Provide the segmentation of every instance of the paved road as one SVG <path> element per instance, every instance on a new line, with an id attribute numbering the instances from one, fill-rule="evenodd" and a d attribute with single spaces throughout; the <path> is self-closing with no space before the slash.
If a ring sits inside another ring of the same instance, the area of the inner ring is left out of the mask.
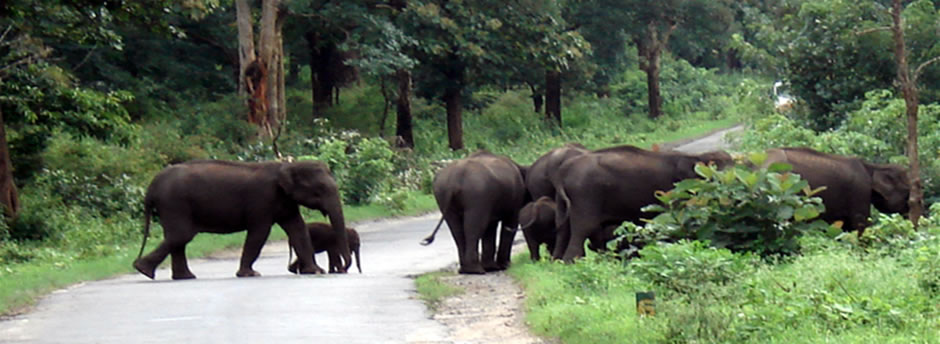
<path id="1" fill-rule="evenodd" d="M 109 280 L 86 283 L 56 292 L 43 299 L 32 312 L 0 323 L 0 343 L 367 343 L 437 343 L 447 336 L 447 328 L 430 319 L 423 304 L 415 299 L 413 280 L 407 276 L 443 268 L 457 261 L 451 235 L 442 229 L 433 245 L 425 247 L 417 243 L 436 225 L 437 215 L 378 222 L 357 225 L 362 241 L 363 274 L 306 276 L 291 275 L 286 271 L 287 255 L 285 242 L 269 242 L 254 267 L 264 275 L 260 278 L 236 279 L 237 258 L 192 260 L 190 266 L 199 279 L 186 281 L 171 281 L 167 269 L 158 270 L 156 282 L 141 275 L 128 275 Z M 319 265 L 326 266 L 326 256 L 317 256 Z"/>
<path id="2" fill-rule="evenodd" d="M 363 274 L 300 276 L 287 273 L 287 246 L 285 242 L 269 242 L 254 267 L 265 276 L 258 278 L 238 279 L 233 276 L 237 268 L 237 254 L 227 258 L 191 260 L 191 268 L 199 279 L 186 281 L 170 281 L 167 269 L 158 270 L 156 282 L 138 274 L 122 276 L 108 280 L 85 283 L 55 292 L 42 300 L 32 312 L 0 322 L 0 344 L 31 343 L 309 343 L 449 343 L 446 327 L 432 320 L 421 302 L 415 298 L 413 281 L 409 276 L 443 268 L 456 262 L 456 252 L 451 236 L 443 229 L 434 244 L 424 247 L 417 243 L 436 225 L 437 214 L 414 218 L 358 224 L 362 242 Z M 718 138 L 728 131 L 720 131 L 708 137 L 679 145 L 675 150 L 697 152 L 721 148 L 725 144 Z M 326 266 L 326 257 L 321 254 L 318 259 L 320 266 Z"/>

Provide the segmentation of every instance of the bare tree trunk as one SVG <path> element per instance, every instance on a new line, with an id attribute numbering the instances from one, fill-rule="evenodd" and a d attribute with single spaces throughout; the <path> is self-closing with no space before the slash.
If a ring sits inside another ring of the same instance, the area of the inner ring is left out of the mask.
<path id="1" fill-rule="evenodd" d="M 14 181 L 12 173 L 12 164 L 9 152 L 2 112 L 0 112 L 0 204 L 3 208 L 3 213 L 8 221 L 16 217 L 19 209 L 18 193 Z"/>
<path id="2" fill-rule="evenodd" d="M 891 13 L 893 22 L 891 28 L 893 34 L 895 58 L 897 65 L 897 78 L 905 101 L 906 109 L 908 138 L 907 143 L 907 152 L 910 164 L 909 177 L 911 188 L 909 199 L 909 218 L 916 229 L 919 219 L 923 213 L 923 200 L 917 139 L 918 95 L 917 86 L 912 78 L 908 63 L 901 16 L 902 8 L 901 0 L 894 0 Z"/>
<path id="3" fill-rule="evenodd" d="M 411 85 L 411 76 L 408 70 L 402 69 L 397 72 L 398 86 L 397 113 L 397 118 L 396 135 L 401 139 L 400 146 L 404 147 L 413 148 L 414 146 L 413 127 L 410 103 Z"/>
<path id="4" fill-rule="evenodd" d="M 263 134 L 273 138 L 280 118 L 284 112 L 283 95 L 283 70 L 282 57 L 283 49 L 280 38 L 280 29 L 282 22 L 282 11 L 280 7 L 281 0 L 263 0 L 260 47 L 260 59 L 268 72 L 266 96 L 268 106 L 261 128 Z"/>
<path id="5" fill-rule="evenodd" d="M 254 39 L 251 10 L 248 4 L 247 0 L 236 0 L 236 18 L 238 33 L 238 42 L 239 46 L 238 50 L 239 66 L 238 96 L 248 98 L 249 83 L 245 72 L 250 63 L 254 61 L 256 57 Z"/>
<path id="6" fill-rule="evenodd" d="M 532 93 L 533 107 L 535 113 L 541 113 L 542 109 L 543 102 L 544 100 L 542 92 L 536 85 L 530 83 L 529 86 Z"/>
<path id="7" fill-rule="evenodd" d="M 560 127 L 562 126 L 561 109 L 561 74 L 559 71 L 551 70 L 546 70 L 545 77 L 545 115 L 547 120 L 554 123 Z"/>
<path id="8" fill-rule="evenodd" d="M 446 105 L 449 146 L 452 150 L 458 150 L 464 148 L 462 138 L 462 108 L 461 89 L 457 86 L 448 86 L 445 91 L 444 97 L 444 101 Z"/>
<path id="9" fill-rule="evenodd" d="M 662 107 L 663 99 L 660 91 L 659 78 L 662 52 L 666 48 L 670 35 L 677 27 L 678 23 L 671 23 L 665 32 L 660 33 L 655 22 L 650 22 L 647 27 L 645 37 L 634 39 L 637 45 L 639 58 L 639 68 L 647 74 L 649 111 L 648 116 L 651 118 L 658 118 L 662 113 Z"/>
<path id="10" fill-rule="evenodd" d="M 660 73 L 661 51 L 658 50 L 650 52 L 649 59 L 646 72 L 647 76 L 649 113 L 648 114 L 650 118 L 657 118 L 662 115 L 662 105 L 663 101 L 660 89 L 660 82 L 659 77 Z"/>

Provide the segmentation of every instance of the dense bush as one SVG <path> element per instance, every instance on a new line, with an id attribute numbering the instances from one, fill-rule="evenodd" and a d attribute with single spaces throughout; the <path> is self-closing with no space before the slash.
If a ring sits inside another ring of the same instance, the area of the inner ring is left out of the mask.
<path id="1" fill-rule="evenodd" d="M 810 190 L 807 182 L 795 174 L 787 173 L 791 167 L 786 164 L 779 163 L 754 170 L 742 165 L 719 171 L 712 166 L 699 164 L 694 169 L 701 179 L 689 179 L 676 183 L 674 189 L 664 192 L 657 192 L 656 197 L 662 204 L 646 206 L 643 211 L 661 212 L 640 229 L 629 225 L 619 230 L 624 233 L 620 240 L 644 243 L 666 240 L 674 241 L 684 239 L 707 241 L 716 247 L 757 253 L 761 255 L 790 254 L 798 252 L 798 237 L 807 231 L 823 230 L 829 227 L 820 221 L 814 221 L 824 209 L 821 199 L 812 195 L 819 190 Z M 750 157 L 750 163 L 759 167 L 766 158 L 766 154 L 758 153 Z"/>
<path id="2" fill-rule="evenodd" d="M 726 249 L 713 248 L 705 242 L 681 240 L 677 243 L 659 243 L 646 246 L 639 252 L 640 257 L 629 262 L 630 269 L 641 277 L 673 292 L 681 294 L 691 293 L 710 286 L 721 286 L 739 279 L 752 270 L 753 266 L 757 263 L 754 256 L 735 254 Z"/>

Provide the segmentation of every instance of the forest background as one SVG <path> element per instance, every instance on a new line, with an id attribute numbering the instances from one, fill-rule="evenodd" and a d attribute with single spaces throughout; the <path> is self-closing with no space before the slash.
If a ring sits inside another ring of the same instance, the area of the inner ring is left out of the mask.
<path id="1" fill-rule="evenodd" d="M 619 144 L 652 145 L 739 123 L 749 125 L 738 149 L 751 152 L 777 146 L 806 146 L 883 163 L 918 164 L 926 209 L 940 198 L 940 46 L 940 1 L 749 0 L 745 1 L 617 1 L 597 0 L 439 1 L 207 0 L 130 2 L 101 0 L 39 1 L 10 0 L 0 4 L 0 199 L 6 210 L 0 229 L 0 309 L 9 314 L 54 287 L 128 271 L 140 238 L 140 202 L 151 177 L 168 164 L 203 158 L 261 161 L 288 156 L 327 161 L 339 182 L 352 219 L 434 210 L 429 191 L 431 177 L 442 164 L 478 149 L 488 149 L 527 164 L 549 149 L 573 141 L 595 148 Z M 778 314 L 782 326 L 799 326 L 799 315 L 823 316 L 843 333 L 888 322 L 889 333 L 937 330 L 937 290 L 940 261 L 936 221 L 928 216 L 919 227 L 900 216 L 878 215 L 868 237 L 814 242 L 805 246 L 848 245 L 834 265 L 857 270 L 852 261 L 884 266 L 869 255 L 885 256 L 912 270 L 908 275 L 923 291 L 902 307 L 882 298 L 818 296 L 823 300 L 787 316 Z M 718 321 L 731 310 L 687 302 L 683 318 L 659 324 L 656 340 L 690 340 L 673 326 L 694 324 L 703 337 L 745 341 L 756 333 L 749 321 Z M 572 287 L 610 286 L 634 267 L 597 257 L 559 273 L 580 275 Z M 549 315 L 541 330 L 565 338 L 593 338 L 577 320 L 568 328 Z M 241 242 L 238 236 L 208 236 L 189 249 L 197 254 Z M 663 247 L 662 259 L 713 254 L 712 250 L 688 244 L 675 252 Z M 780 79 L 794 103 L 776 110 L 773 84 Z M 539 277 L 558 266 L 523 263 Z M 587 297 L 561 300 L 588 310 L 594 306 Z M 914 115 L 916 146 L 910 146 L 911 101 L 917 100 Z M 896 311 L 921 320 L 884 320 Z M 740 266 L 778 271 L 778 265 L 748 264 Z M 744 259 L 723 251 L 714 259 Z M 645 280 L 651 289 L 666 288 Z"/>

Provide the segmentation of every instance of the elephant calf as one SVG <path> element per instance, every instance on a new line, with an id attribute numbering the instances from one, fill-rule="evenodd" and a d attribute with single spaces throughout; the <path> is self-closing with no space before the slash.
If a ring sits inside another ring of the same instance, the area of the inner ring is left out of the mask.
<path id="1" fill-rule="evenodd" d="M 334 249 L 334 245 L 337 238 L 334 234 L 330 224 L 319 222 L 306 223 L 314 254 L 327 251 L 329 260 L 329 273 L 343 272 L 347 271 L 352 262 L 350 261 L 343 263 L 339 256 L 339 252 Z M 357 231 L 353 228 L 346 228 L 350 252 L 354 255 L 359 273 L 362 273 L 360 263 L 360 238 Z M 289 271 L 293 273 L 296 272 L 298 260 L 294 260 L 289 267 Z"/>
<path id="2" fill-rule="evenodd" d="M 546 244 L 549 252 L 554 251 L 556 231 L 555 228 L 556 205 L 553 199 L 547 196 L 543 196 L 533 202 L 528 203 L 520 210 L 519 217 L 519 222 L 530 252 L 530 256 L 533 261 L 540 261 L 540 247 L 542 243 Z"/>

